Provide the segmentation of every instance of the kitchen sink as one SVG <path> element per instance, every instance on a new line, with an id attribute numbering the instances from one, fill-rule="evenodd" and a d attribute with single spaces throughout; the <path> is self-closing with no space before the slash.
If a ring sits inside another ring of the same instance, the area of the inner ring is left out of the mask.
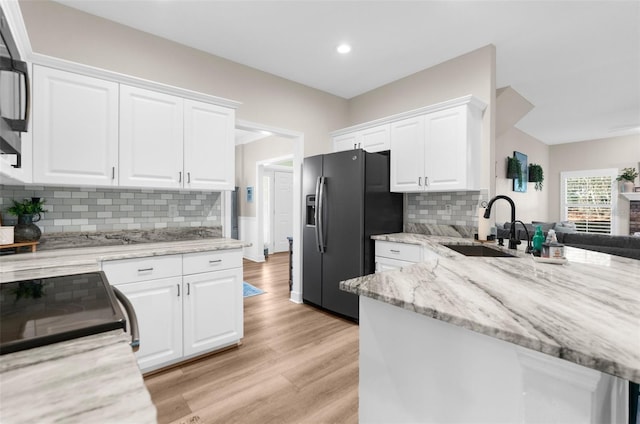
<path id="1" fill-rule="evenodd" d="M 481 245 L 442 245 L 466 256 L 493 257 L 511 257 L 515 258 L 516 256 L 497 249 L 492 248 Z"/>

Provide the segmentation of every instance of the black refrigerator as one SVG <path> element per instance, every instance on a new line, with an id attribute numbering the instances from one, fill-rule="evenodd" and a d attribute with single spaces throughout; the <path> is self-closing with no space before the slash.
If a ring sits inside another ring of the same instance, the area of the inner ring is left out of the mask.
<path id="1" fill-rule="evenodd" d="M 401 232 L 403 228 L 403 194 L 390 192 L 390 171 L 389 152 L 371 153 L 358 149 L 305 158 L 303 166 L 303 203 L 304 210 L 302 287 L 303 285 L 303 301 L 356 321 L 359 316 L 358 296 L 339 290 L 339 282 L 351 278 L 375 273 L 374 242 L 370 237 L 376 234 Z"/>

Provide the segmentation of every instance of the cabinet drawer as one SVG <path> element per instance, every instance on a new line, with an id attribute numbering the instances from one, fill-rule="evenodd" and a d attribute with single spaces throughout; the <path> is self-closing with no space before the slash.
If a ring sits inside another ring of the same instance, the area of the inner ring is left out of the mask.
<path id="1" fill-rule="evenodd" d="M 412 262 L 422 262 L 422 247 L 418 245 L 410 244 L 381 241 L 375 241 L 375 255 L 378 256 Z"/>
<path id="2" fill-rule="evenodd" d="M 231 250 L 223 250 L 204 252 L 185 254 L 183 256 L 183 274 L 185 275 L 241 267 L 243 254 L 241 249 L 235 249 Z"/>
<path id="3" fill-rule="evenodd" d="M 181 255 L 166 255 L 168 256 L 145 257 L 121 260 L 105 261 L 102 264 L 102 268 L 110 282 L 113 285 L 157 279 L 178 276 L 182 276 L 182 259 Z"/>

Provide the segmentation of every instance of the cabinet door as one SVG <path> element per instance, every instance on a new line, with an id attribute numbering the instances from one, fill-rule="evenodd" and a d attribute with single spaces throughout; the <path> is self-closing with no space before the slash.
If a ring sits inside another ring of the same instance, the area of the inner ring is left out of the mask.
<path id="1" fill-rule="evenodd" d="M 168 278 L 116 285 L 131 302 L 136 312 L 140 334 L 140 348 L 136 355 L 140 369 L 145 372 L 182 357 L 183 353 L 182 344 L 182 299 L 184 295 L 182 288 L 182 277 L 172 277 Z"/>
<path id="2" fill-rule="evenodd" d="M 378 152 L 388 150 L 390 149 L 390 124 L 387 124 L 363 130 L 359 132 L 360 144 L 363 149 L 369 152 Z"/>
<path id="3" fill-rule="evenodd" d="M 235 111 L 228 108 L 190 100 L 184 100 L 184 169 L 185 175 L 184 188 L 215 190 L 233 190 L 235 182 Z"/>
<path id="4" fill-rule="evenodd" d="M 121 85 L 120 90 L 120 140 L 119 157 L 121 186 L 167 188 L 181 188 L 184 177 L 183 172 L 183 99 L 173 96 L 148 90 Z"/>
<path id="5" fill-rule="evenodd" d="M 358 142 L 356 133 L 350 133 L 339 136 L 333 138 L 334 152 L 344 151 L 348 150 L 352 150 L 358 148 Z"/>
<path id="6" fill-rule="evenodd" d="M 425 116 L 425 138 L 426 142 L 425 161 L 425 173 L 428 178 L 425 190 L 434 191 L 449 191 L 461 189 L 466 189 L 468 166 L 468 160 L 480 161 L 480 157 L 470 158 L 467 153 L 466 106 L 461 106 L 432 113 Z"/>
<path id="7" fill-rule="evenodd" d="M 395 122 L 391 124 L 391 133 L 390 182 L 392 192 L 416 192 L 424 190 L 424 116 L 419 116 Z"/>
<path id="8" fill-rule="evenodd" d="M 243 337 L 243 309 L 242 268 L 224 270 L 183 276 L 185 294 L 184 301 L 184 355 L 189 356 L 228 345 L 238 341 Z"/>
<path id="9" fill-rule="evenodd" d="M 111 82 L 39 66 L 34 66 L 33 79 L 33 169 L 34 183 L 109 186 L 117 185 L 118 135 L 118 84 Z"/>

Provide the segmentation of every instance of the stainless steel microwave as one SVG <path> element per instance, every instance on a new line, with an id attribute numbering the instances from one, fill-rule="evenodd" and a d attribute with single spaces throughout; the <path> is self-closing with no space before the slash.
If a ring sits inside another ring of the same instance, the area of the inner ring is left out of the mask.
<path id="1" fill-rule="evenodd" d="M 4 155 L 14 167 L 21 168 L 21 132 L 27 131 L 29 111 L 30 92 L 28 69 L 27 63 L 20 60 L 19 53 L 8 22 L 3 10 L 0 7 L 0 154 Z"/>

